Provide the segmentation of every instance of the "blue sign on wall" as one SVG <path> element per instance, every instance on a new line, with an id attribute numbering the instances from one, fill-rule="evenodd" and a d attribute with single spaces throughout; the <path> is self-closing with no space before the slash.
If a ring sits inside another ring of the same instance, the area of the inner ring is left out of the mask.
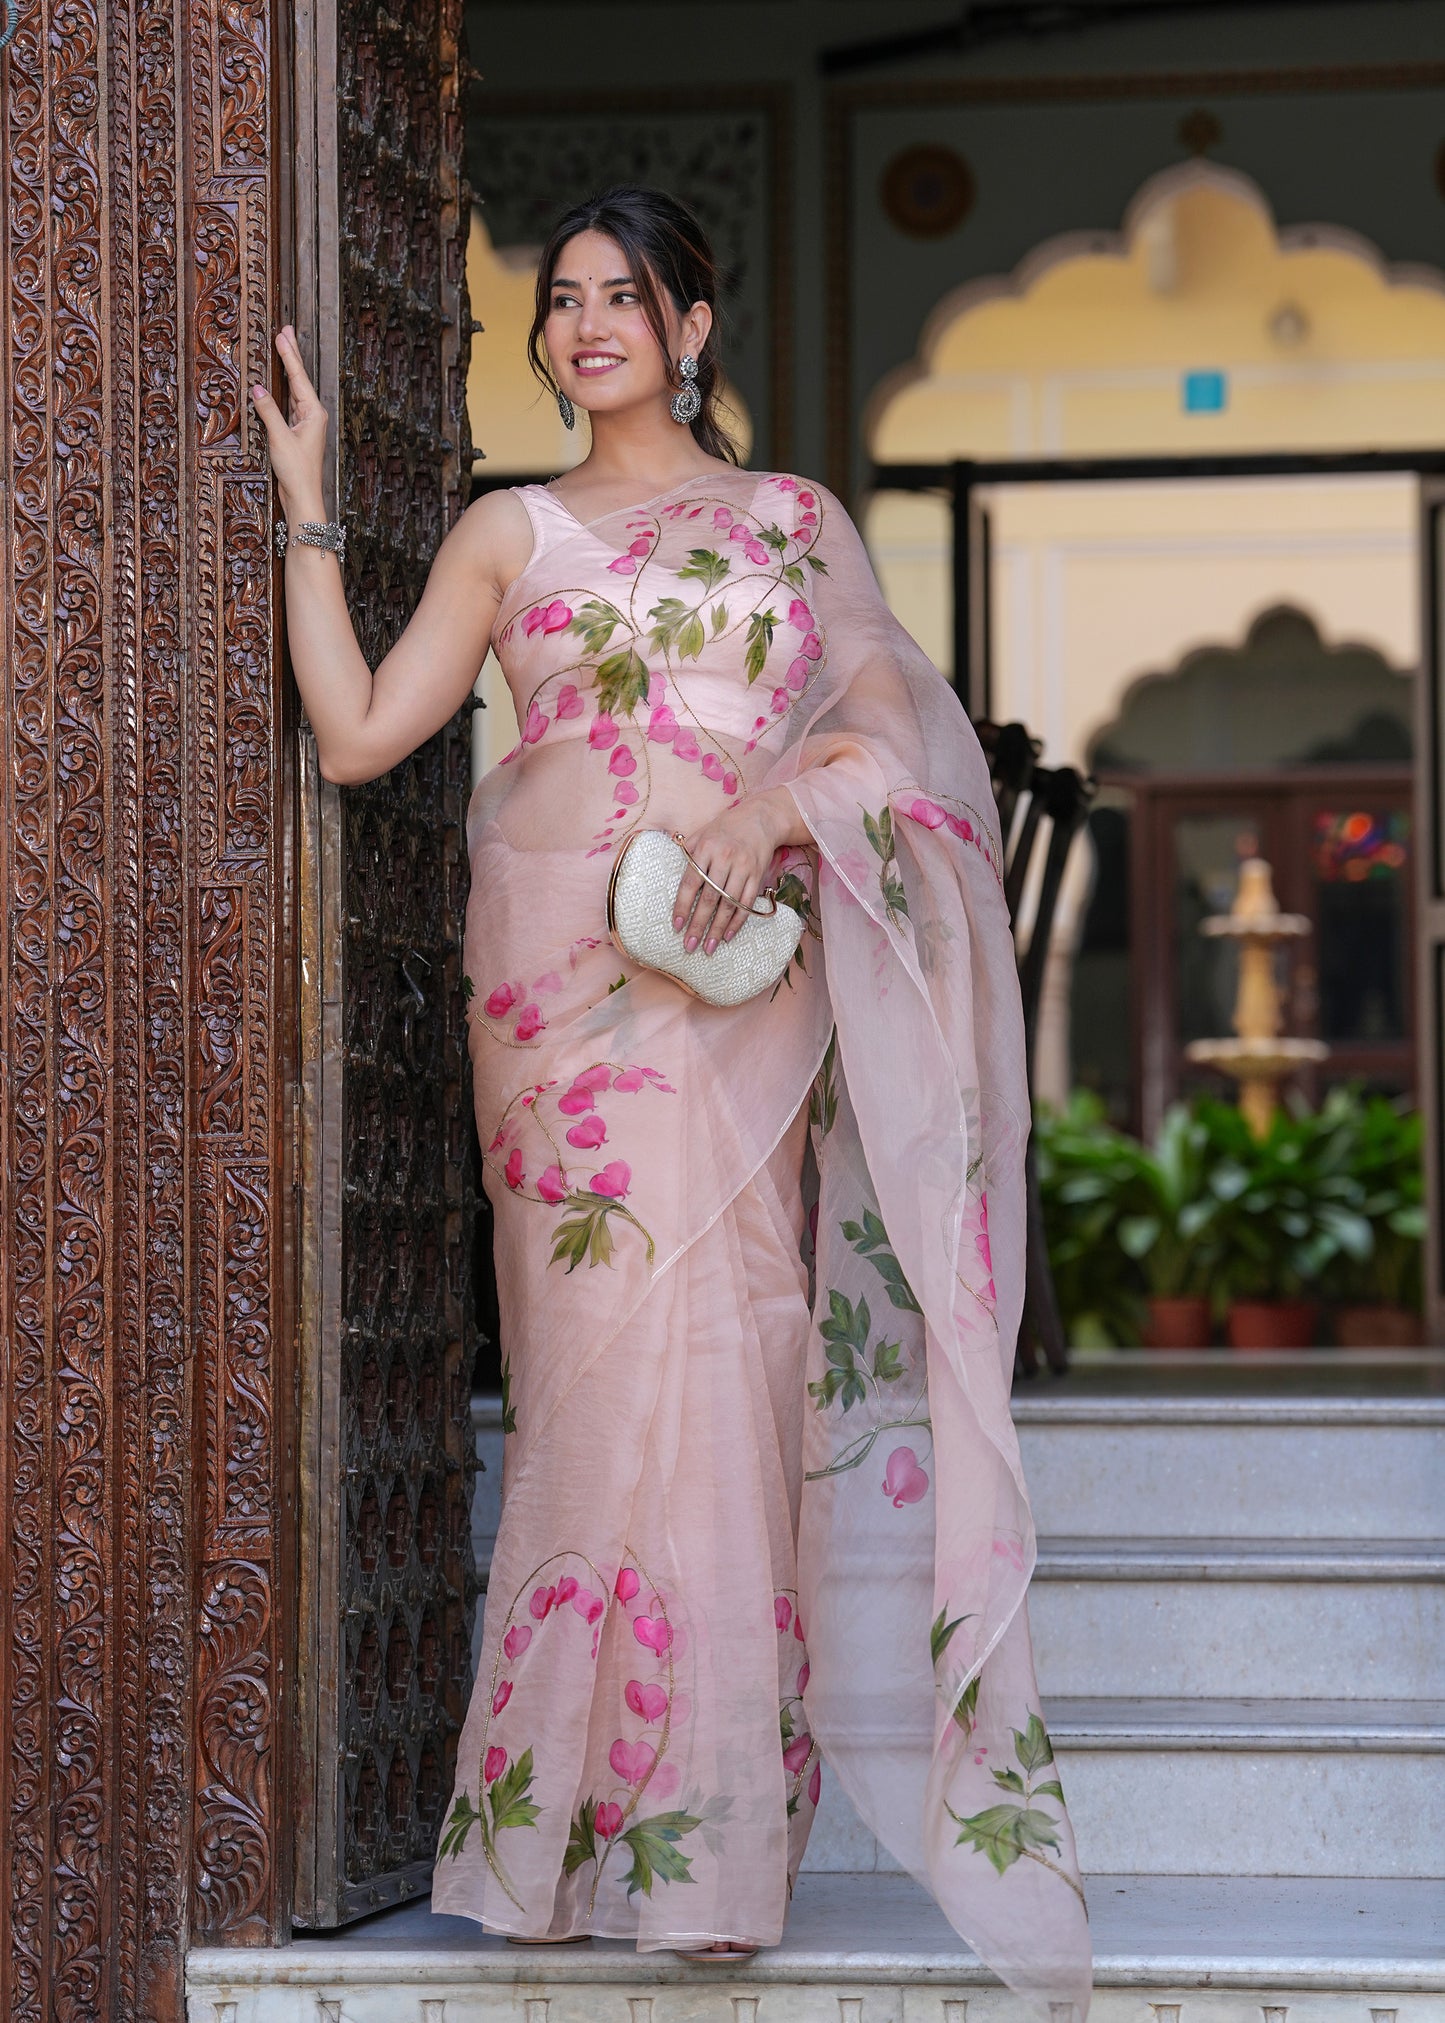
<path id="1" fill-rule="evenodd" d="M 1228 380 L 1226 372 L 1213 370 L 1185 372 L 1182 381 L 1182 408 L 1187 413 L 1218 413 L 1226 410 L 1228 395 Z"/>

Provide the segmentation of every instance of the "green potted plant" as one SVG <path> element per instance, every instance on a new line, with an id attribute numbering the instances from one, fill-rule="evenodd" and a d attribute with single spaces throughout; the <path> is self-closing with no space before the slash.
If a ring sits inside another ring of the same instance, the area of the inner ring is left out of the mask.
<path id="1" fill-rule="evenodd" d="M 1322 1126 L 1329 1122 L 1346 1142 L 1348 1163 L 1364 1194 L 1359 1208 L 1371 1227 L 1372 1243 L 1369 1255 L 1361 1258 L 1342 1252 L 1331 1267 L 1329 1288 L 1335 1307 L 1335 1337 L 1341 1348 L 1408 1347 L 1421 1342 L 1422 1254 L 1426 1225 L 1422 1147 L 1423 1132 L 1420 1114 L 1384 1096 L 1363 1097 L 1344 1090 L 1332 1092 L 1321 1113 Z"/>
<path id="2" fill-rule="evenodd" d="M 1158 1349 L 1207 1348 L 1212 1337 L 1210 1295 L 1219 1255 L 1215 1228 L 1222 1204 L 1209 1187 L 1210 1139 L 1206 1124 L 1182 1103 L 1169 1107 L 1153 1146 L 1136 1148 L 1134 1194 L 1139 1204 L 1118 1221 L 1118 1240 L 1123 1249 L 1141 1268 L 1147 1308 L 1146 1345 Z"/>
<path id="3" fill-rule="evenodd" d="M 1211 1161 L 1208 1184 L 1219 1205 L 1213 1226 L 1219 1245 L 1217 1291 L 1227 1301 L 1226 1336 L 1231 1347 L 1241 1350 L 1311 1347 L 1317 1342 L 1321 1296 L 1327 1270 L 1343 1255 L 1362 1262 L 1370 1253 L 1374 1237 L 1362 1207 L 1366 1192 L 1350 1166 L 1348 1142 L 1333 1118 L 1281 1110 L 1265 1137 L 1256 1139 L 1239 1111 L 1219 1103 L 1200 1103 L 1198 1114 L 1210 1137 Z"/>
<path id="4" fill-rule="evenodd" d="M 1034 1123 L 1033 1145 L 1055 1289 L 1070 1342 L 1077 1348 L 1104 1348 L 1138 1343 L 1143 1315 L 1143 1286 L 1138 1266 L 1120 1245 L 1117 1232 L 1121 1217 L 1141 1207 L 1138 1144 L 1107 1124 L 1103 1103 L 1091 1091 L 1075 1091 L 1063 1111 L 1041 1106 Z"/>

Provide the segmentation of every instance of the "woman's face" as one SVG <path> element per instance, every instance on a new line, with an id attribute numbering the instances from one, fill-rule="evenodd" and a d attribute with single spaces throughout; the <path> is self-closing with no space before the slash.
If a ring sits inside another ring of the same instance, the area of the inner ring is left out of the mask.
<path id="1" fill-rule="evenodd" d="M 671 396 L 666 363 L 647 323 L 628 258 L 613 240 L 598 231 L 585 231 L 567 242 L 558 254 L 550 291 L 550 309 L 544 328 L 544 339 L 556 384 L 575 404 L 595 413 L 616 411 Z M 709 312 L 700 304 L 681 318 L 664 294 L 669 342 L 674 358 L 701 346 L 696 321 Z"/>

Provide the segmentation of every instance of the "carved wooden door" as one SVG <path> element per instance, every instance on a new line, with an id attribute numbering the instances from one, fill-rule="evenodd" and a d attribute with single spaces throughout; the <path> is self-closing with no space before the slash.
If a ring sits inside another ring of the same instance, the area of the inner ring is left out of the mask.
<path id="1" fill-rule="evenodd" d="M 302 1595 L 298 1630 L 297 1921 L 317 1926 L 340 1923 L 426 1887 L 467 1692 L 476 1582 L 469 1534 L 474 1451 L 470 1412 L 474 1133 L 459 967 L 467 872 L 463 820 L 471 778 L 468 710 L 382 780 L 341 790 L 320 780 L 309 733 L 302 731 L 299 790 L 303 1023 L 301 1450 Z M 463 261 L 469 205 L 462 172 L 461 0 L 413 0 L 391 9 L 356 0 L 320 0 L 297 16 L 298 159 L 318 161 L 316 185 L 297 188 L 298 328 L 318 331 L 318 381 L 336 422 L 336 501 L 348 529 L 347 590 L 363 648 L 374 667 L 415 609 L 434 550 L 463 505 L 471 458 L 463 393 L 471 330 Z"/>

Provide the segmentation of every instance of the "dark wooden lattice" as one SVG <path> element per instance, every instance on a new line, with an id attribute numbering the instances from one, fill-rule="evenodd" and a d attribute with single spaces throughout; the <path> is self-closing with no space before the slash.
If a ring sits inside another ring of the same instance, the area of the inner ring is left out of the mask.
<path id="1" fill-rule="evenodd" d="M 315 1867 L 298 1892 L 301 1915 L 314 1924 L 337 1924 L 425 1887 L 451 1781 L 467 1688 L 476 1581 L 469 1531 L 475 1453 L 470 1419 L 472 1246 L 476 1206 L 472 1108 L 459 968 L 467 871 L 463 822 L 470 781 L 469 709 L 383 779 L 341 792 L 333 815 L 339 900 L 339 1026 L 332 1038 L 339 1102 L 339 1354 L 323 1340 L 316 1353 L 335 1362 L 329 1396 L 335 1448 L 318 1469 L 318 1501 L 334 1486 L 341 1510 L 316 1570 L 321 1652 L 334 1654 L 335 1675 L 317 1678 Z M 434 552 L 461 507 L 471 459 L 463 400 L 470 325 L 463 263 L 469 202 L 462 176 L 460 0 L 413 0 L 394 9 L 340 0 L 336 12 L 339 507 L 348 528 L 347 591 L 364 652 L 374 667 L 414 611 Z"/>

